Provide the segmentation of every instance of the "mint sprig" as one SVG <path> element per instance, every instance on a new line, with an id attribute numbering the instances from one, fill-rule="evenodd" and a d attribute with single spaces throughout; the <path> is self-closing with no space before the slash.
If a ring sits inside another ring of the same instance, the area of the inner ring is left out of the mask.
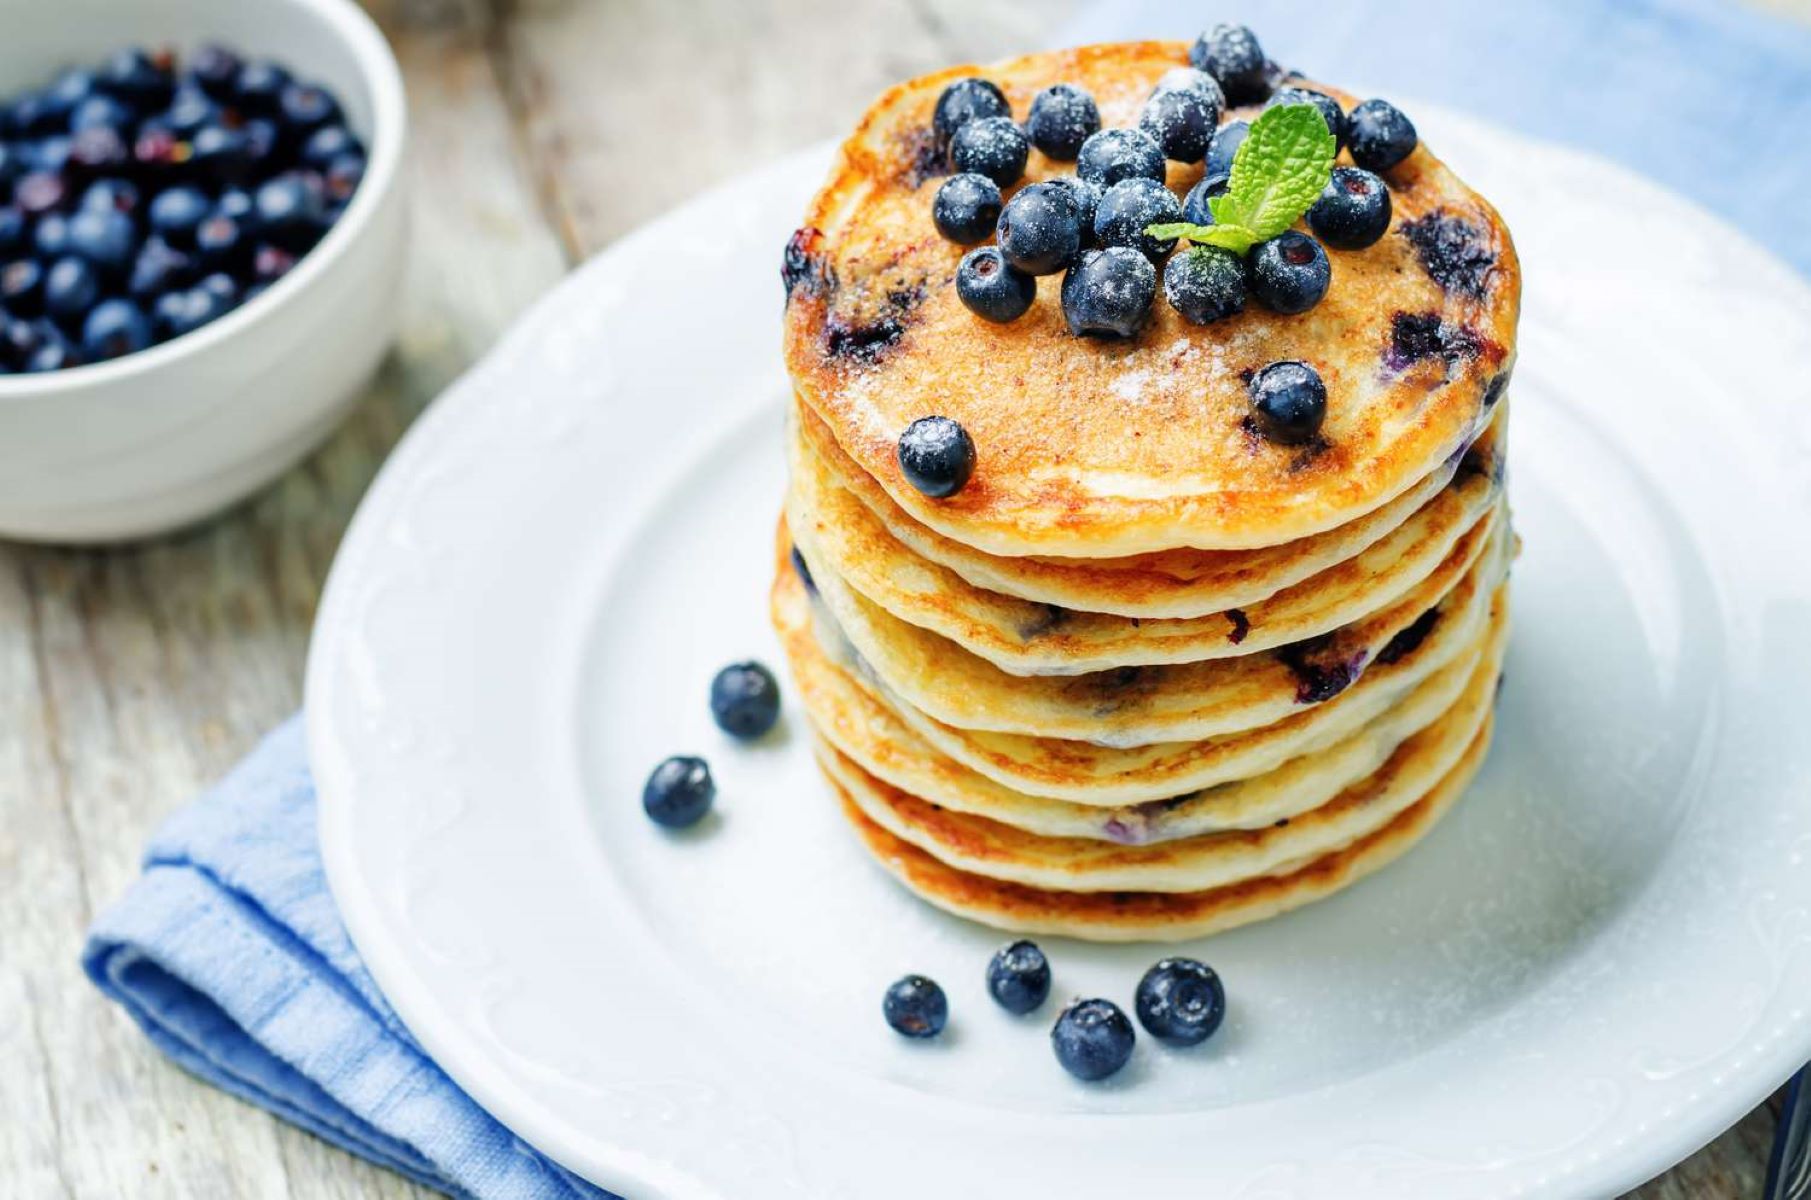
<path id="1" fill-rule="evenodd" d="M 1217 246 L 1240 253 L 1287 230 L 1316 200 L 1328 181 L 1337 145 L 1318 107 L 1304 102 L 1265 109 L 1251 124 L 1247 137 L 1234 155 L 1227 192 L 1208 201 L 1215 223 L 1206 225 L 1183 222 L 1148 225 L 1145 234 L 1159 240 L 1186 239 L 1196 244 Z"/>

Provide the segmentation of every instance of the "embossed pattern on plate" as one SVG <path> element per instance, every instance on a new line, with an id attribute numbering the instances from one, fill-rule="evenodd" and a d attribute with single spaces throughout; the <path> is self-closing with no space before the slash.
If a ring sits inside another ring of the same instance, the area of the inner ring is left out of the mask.
<path id="1" fill-rule="evenodd" d="M 354 520 L 324 599 L 308 674 L 308 710 L 330 879 L 353 936 L 401 1015 L 452 1076 L 526 1139 L 632 1199 L 996 1195 L 1004 1153 L 1017 1191 L 1054 1197 L 1117 1194 L 1129 1178 L 1241 1198 L 1608 1195 L 1666 1167 L 1742 1113 L 1811 1053 L 1811 746 L 1805 736 L 1811 657 L 1811 290 L 1747 242 L 1671 195 L 1601 162 L 1418 108 L 1430 141 L 1505 212 L 1528 268 L 1510 486 L 1527 549 L 1515 572 L 1515 627 L 1496 749 L 1469 798 L 1423 846 L 1385 873 L 1322 905 L 1202 944 L 1232 993 L 1227 1028 L 1203 1050 L 1179 1055 L 1143 1043 L 1124 1078 L 1090 1090 L 1063 1077 L 1044 1042 L 1057 999 L 1082 992 L 1124 999 L 1155 950 L 1048 943 L 1059 979 L 1050 1011 L 1016 1022 L 986 1002 L 979 975 L 998 936 L 935 914 L 891 887 L 841 828 L 796 725 L 755 748 L 734 747 L 710 726 L 703 699 L 711 671 L 734 657 L 780 658 L 765 624 L 765 578 L 780 484 L 777 251 L 825 161 L 809 154 L 736 181 L 623 242 L 563 283 L 412 430 Z M 686 749 L 710 755 L 722 786 L 721 813 L 689 835 L 662 836 L 638 812 L 639 783 L 653 760 Z M 945 1045 L 904 1045 L 878 1019 L 879 991 L 906 969 L 940 977 L 956 1014 Z"/>

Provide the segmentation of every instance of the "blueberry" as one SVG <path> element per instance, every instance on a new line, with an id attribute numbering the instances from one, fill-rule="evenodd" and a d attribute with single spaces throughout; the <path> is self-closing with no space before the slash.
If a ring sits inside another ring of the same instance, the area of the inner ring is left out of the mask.
<path id="1" fill-rule="evenodd" d="M 1166 170 L 1163 150 L 1156 141 L 1140 129 L 1107 129 L 1091 135 L 1082 145 L 1077 158 L 1077 176 L 1103 189 L 1128 178 L 1141 177 L 1163 182 Z"/>
<path id="2" fill-rule="evenodd" d="M 1250 252 L 1250 285 L 1253 296 L 1268 308 L 1283 314 L 1295 314 L 1307 311 L 1322 299 L 1330 283 L 1330 265 L 1324 250 L 1314 238 L 1292 230 L 1260 244 Z"/>
<path id="3" fill-rule="evenodd" d="M 164 293 L 186 286 L 194 276 L 195 266 L 192 258 L 168 245 L 160 237 L 153 235 L 142 246 L 134 263 L 127 284 L 127 295 L 141 302 L 151 302 Z"/>
<path id="4" fill-rule="evenodd" d="M 291 172 L 267 181 L 258 187 L 254 194 L 255 225 L 271 241 L 292 249 L 306 249 L 318 235 L 323 218 L 323 197 L 302 174 Z"/>
<path id="5" fill-rule="evenodd" d="M 40 217 L 32 229 L 32 248 L 41 259 L 49 260 L 60 257 L 69 252 L 69 220 L 64 214 L 51 212 Z"/>
<path id="6" fill-rule="evenodd" d="M 85 259 L 71 255 L 55 260 L 44 277 L 44 306 L 50 316 L 65 324 L 79 322 L 100 296 L 100 280 L 93 266 Z"/>
<path id="7" fill-rule="evenodd" d="M 10 370 L 22 369 L 45 342 L 45 333 L 38 322 L 0 317 L 0 364 Z"/>
<path id="8" fill-rule="evenodd" d="M 84 192 L 79 203 L 79 208 L 115 211 L 129 215 L 137 212 L 141 202 L 141 195 L 138 188 L 128 180 L 114 178 L 99 180 L 91 184 Z"/>
<path id="9" fill-rule="evenodd" d="M 976 459 L 976 449 L 971 437 L 959 423 L 944 416 L 927 416 L 914 421 L 901 433 L 897 448 L 897 460 L 908 482 L 926 496 L 941 499 L 957 493 L 966 485 L 972 475 Z"/>
<path id="10" fill-rule="evenodd" d="M 1220 115 L 1219 93 L 1195 88 L 1178 88 L 1158 91 L 1147 100 L 1139 119 L 1139 127 L 1157 142 L 1168 159 L 1183 162 L 1201 162 L 1215 133 Z"/>
<path id="11" fill-rule="evenodd" d="M 1307 214 L 1308 226 L 1324 244 L 1340 250 L 1362 249 L 1376 243 L 1388 229 L 1392 214 L 1390 190 L 1379 176 L 1362 168 L 1340 166 L 1333 169 L 1328 183 Z"/>
<path id="12" fill-rule="evenodd" d="M 1141 329 L 1149 317 L 1157 286 L 1156 270 L 1144 254 L 1128 247 L 1114 247 L 1085 251 L 1064 277 L 1061 292 L 1062 310 L 1071 333 L 1132 338 Z"/>
<path id="13" fill-rule="evenodd" d="M 274 121 L 266 118 L 251 118 L 244 121 L 238 131 L 242 137 L 244 155 L 251 169 L 268 169 L 276 160 L 280 150 L 280 133 Z"/>
<path id="14" fill-rule="evenodd" d="M 151 325 L 144 312 L 128 300 L 112 298 L 103 300 L 90 310 L 82 326 L 81 346 L 86 361 L 97 362 L 120 357 L 143 349 L 151 344 Z"/>
<path id="15" fill-rule="evenodd" d="M 1167 1044 L 1181 1046 L 1195 1045 L 1205 1040 L 1219 1028 L 1225 1013 L 1225 998 L 1223 986 L 1216 972 L 1204 964 L 1189 958 L 1165 958 L 1146 971 L 1136 989 L 1135 1010 L 1140 1024 L 1154 1037 Z"/>
<path id="16" fill-rule="evenodd" d="M 1001 212 L 1002 200 L 999 186 L 985 175 L 969 172 L 951 176 L 939 187 L 932 204 L 933 220 L 940 233 L 946 238 L 961 245 L 972 245 L 985 240 L 992 234 Z"/>
<path id="17" fill-rule="evenodd" d="M 186 162 L 193 149 L 187 143 L 179 141 L 173 132 L 162 126 L 147 122 L 140 129 L 133 143 L 132 152 L 133 162 L 147 174 L 156 177 L 175 168 L 180 162 Z"/>
<path id="18" fill-rule="evenodd" d="M 198 86 L 184 85 L 177 89 L 163 118 L 169 128 L 180 136 L 190 136 L 205 125 L 212 123 L 219 117 L 220 108 L 211 97 Z"/>
<path id="19" fill-rule="evenodd" d="M 195 285 L 196 289 L 209 296 L 218 304 L 220 316 L 235 307 L 240 301 L 240 291 L 239 286 L 232 276 L 224 272 L 214 272 L 204 277 Z"/>
<path id="20" fill-rule="evenodd" d="M 1185 319 L 1195 324 L 1203 325 L 1242 312 L 1247 292 L 1246 271 L 1243 259 L 1234 252 L 1219 247 L 1198 246 L 1175 256 L 1167 265 L 1164 274 L 1164 290 L 1170 305 Z"/>
<path id="21" fill-rule="evenodd" d="M 1207 174 L 1189 192 L 1182 204 L 1183 220 L 1197 225 L 1213 225 L 1215 221 L 1209 201 L 1226 193 L 1229 187 L 1229 174 Z"/>
<path id="22" fill-rule="evenodd" d="M 707 763 L 701 758 L 693 756 L 673 756 L 662 761 L 650 774 L 644 786 L 642 800 L 645 812 L 655 823 L 670 828 L 683 828 L 697 823 L 712 807 L 716 789 Z"/>
<path id="23" fill-rule="evenodd" d="M 948 1002 L 940 985 L 922 975 L 907 975 L 888 987 L 883 1000 L 883 1014 L 889 1026 L 906 1037 L 924 1039 L 937 1036 L 945 1028 L 948 1017 Z"/>
<path id="24" fill-rule="evenodd" d="M 1231 121 L 1219 127 L 1215 133 L 1206 153 L 1204 164 L 1205 175 L 1209 177 L 1217 175 L 1229 175 L 1238 148 L 1244 141 L 1249 132 L 1249 124 L 1244 121 Z"/>
<path id="25" fill-rule="evenodd" d="M 363 148 L 358 139 L 343 125 L 334 124 L 321 127 L 313 132 L 302 145 L 300 156 L 302 162 L 318 169 L 324 169 L 340 156 L 349 153 L 362 154 Z"/>
<path id="26" fill-rule="evenodd" d="M 0 209 L 0 259 L 10 259 L 23 249 L 27 241 L 27 225 L 24 215 L 15 205 L 2 205 Z"/>
<path id="27" fill-rule="evenodd" d="M 22 156 L 31 170 L 60 173 L 68 166 L 72 141 L 70 136 L 54 135 L 21 145 Z"/>
<path id="28" fill-rule="evenodd" d="M 1008 117 L 983 117 L 966 122 L 955 134 L 950 147 L 951 162 L 957 171 L 981 173 L 1003 187 L 1013 183 L 1023 176 L 1029 153 L 1029 142 L 1023 130 Z"/>
<path id="29" fill-rule="evenodd" d="M 963 125 L 974 119 L 1010 116 L 1010 107 L 1001 89 L 990 81 L 975 76 L 957 80 L 946 87 L 940 95 L 934 110 L 933 126 L 938 141 L 946 145 Z"/>
<path id="30" fill-rule="evenodd" d="M 1002 209 L 997 226 L 999 248 L 1007 264 L 1028 275 L 1053 274 L 1067 266 L 1080 250 L 1082 241 L 1081 216 L 1073 193 L 1065 187 L 1043 183 L 1029 185 L 1017 193 Z"/>
<path id="31" fill-rule="evenodd" d="M 282 122 L 298 133 L 308 134 L 338 119 L 340 110 L 332 95 L 323 88 L 310 84 L 292 82 L 281 90 L 278 100 L 278 112 Z"/>
<path id="32" fill-rule="evenodd" d="M 96 81 L 93 72 L 78 67 L 63 70 L 42 93 L 43 111 L 47 119 L 67 121 L 79 105 L 96 93 Z"/>
<path id="33" fill-rule="evenodd" d="M 290 81 L 288 72 L 272 61 L 260 59 L 247 62 L 241 67 L 232 89 L 238 106 L 248 114 L 268 116 L 278 112 L 281 93 Z"/>
<path id="34" fill-rule="evenodd" d="M 350 199 L 355 192 L 365 173 L 366 161 L 363 155 L 358 153 L 346 153 L 335 158 L 327 167 L 323 174 L 326 197 L 330 200 L 342 204 Z M 325 215 L 325 223 L 330 226 L 337 220 L 337 214 L 330 213 Z"/>
<path id="35" fill-rule="evenodd" d="M 235 270 L 250 257 L 251 241 L 242 224 L 231 217 L 215 212 L 200 223 L 194 232 L 194 249 L 200 264 L 207 270 Z"/>
<path id="36" fill-rule="evenodd" d="M 1217 24 L 1201 35 L 1191 48 L 1189 56 L 1191 65 L 1211 75 L 1220 85 L 1229 104 L 1240 105 L 1255 103 L 1266 98 L 1270 91 L 1270 66 L 1258 40 L 1249 28 L 1239 25 Z"/>
<path id="37" fill-rule="evenodd" d="M 38 373 L 55 371 L 82 365 L 83 359 L 79 351 L 57 328 L 46 322 L 36 326 L 41 339 L 37 347 L 23 364 L 22 369 L 27 372 Z"/>
<path id="38" fill-rule="evenodd" d="M 43 311 L 45 272 L 43 266 L 35 259 L 20 259 L 0 268 L 0 308 L 14 317 L 29 317 L 37 315 Z"/>
<path id="39" fill-rule="evenodd" d="M 88 97 L 75 107 L 70 116 L 69 127 L 73 133 L 92 127 L 108 127 L 122 132 L 134 122 L 136 115 L 131 107 L 114 95 L 99 94 Z"/>
<path id="40" fill-rule="evenodd" d="M 254 213 L 254 200 L 252 194 L 242 188 L 228 188 L 221 193 L 216 205 L 216 210 L 220 213 L 231 217 L 243 224 L 251 224 Z"/>
<path id="41" fill-rule="evenodd" d="M 1051 986 L 1051 971 L 1047 958 L 1035 943 L 1021 939 L 997 951 L 989 962 L 986 974 L 986 985 L 992 998 L 1008 1011 L 1017 1015 L 1026 1015 L 1041 1006 L 1047 997 Z"/>
<path id="42" fill-rule="evenodd" d="M 735 737 L 746 740 L 760 737 L 773 728 L 779 716 L 780 694 L 778 683 L 769 669 L 756 661 L 745 661 L 724 667 L 713 678 L 710 693 L 710 706 L 714 720 L 721 729 Z"/>
<path id="43" fill-rule="evenodd" d="M 1326 390 L 1320 376 L 1312 367 L 1301 361 L 1285 360 L 1268 364 L 1253 376 L 1248 386 L 1256 426 L 1271 440 L 1285 444 L 1303 444 L 1314 438 L 1323 423 L 1326 409 Z"/>
<path id="44" fill-rule="evenodd" d="M 234 86 L 242 65 L 239 55 L 224 46 L 210 43 L 202 45 L 189 55 L 186 65 L 188 76 L 195 84 L 217 100 L 226 101 L 234 98 Z"/>
<path id="45" fill-rule="evenodd" d="M 1336 138 L 1336 150 L 1345 145 L 1347 134 L 1347 120 L 1338 102 L 1332 97 L 1320 92 L 1300 87 L 1289 87 L 1278 90 L 1266 104 L 1266 108 L 1291 105 L 1311 104 L 1319 110 L 1329 130 Z"/>
<path id="46" fill-rule="evenodd" d="M 246 178 L 253 159 L 249 136 L 245 131 L 217 124 L 209 124 L 198 130 L 190 141 L 189 167 L 196 175 L 211 184 L 236 183 Z"/>
<path id="47" fill-rule="evenodd" d="M 68 252 L 85 259 L 103 276 L 117 278 L 125 275 L 137 253 L 139 240 L 135 224 L 129 216 L 119 210 L 94 208 L 80 210 L 68 220 Z"/>
<path id="48" fill-rule="evenodd" d="M 1051 1041 L 1057 1060 L 1072 1076 L 1085 1081 L 1097 1081 L 1112 1075 L 1124 1067 L 1131 1057 L 1136 1038 L 1132 1024 L 1119 1007 L 1104 998 L 1075 1001 L 1063 1011 L 1052 1028 Z"/>
<path id="49" fill-rule="evenodd" d="M 1152 95 L 1175 90 L 1192 90 L 1204 92 L 1214 98 L 1217 107 L 1224 107 L 1224 97 L 1218 82 L 1205 72 L 1193 67 L 1176 67 L 1165 72 L 1153 87 Z"/>
<path id="50" fill-rule="evenodd" d="M 129 48 L 115 53 L 101 68 L 97 76 L 97 87 L 146 111 L 167 101 L 174 81 L 166 65 L 154 60 L 144 50 Z"/>
<path id="51" fill-rule="evenodd" d="M 57 172 L 35 170 L 18 179 L 14 189 L 14 203 L 28 216 L 37 216 L 43 213 L 62 208 L 70 198 L 70 189 L 62 175 Z"/>
<path id="52" fill-rule="evenodd" d="M 997 247 L 987 246 L 969 250 L 959 265 L 955 281 L 959 299 L 971 311 L 984 319 L 998 323 L 1012 322 L 1029 310 L 1036 297 L 1036 282 L 1033 277 L 1009 265 Z"/>
<path id="53" fill-rule="evenodd" d="M 1072 84 L 1060 83 L 1043 89 L 1033 100 L 1026 125 L 1031 143 L 1049 158 L 1073 162 L 1084 142 L 1102 127 L 1097 104 L 1086 91 Z"/>
<path id="54" fill-rule="evenodd" d="M 167 293 L 155 299 L 152 312 L 153 332 L 158 341 L 168 340 L 196 330 L 222 315 L 227 310 L 217 295 L 197 286 Z"/>
<path id="55" fill-rule="evenodd" d="M 120 130 L 105 126 L 93 126 L 73 134 L 68 143 L 67 168 L 71 173 L 90 178 L 119 170 L 131 159 L 131 152 Z"/>
<path id="56" fill-rule="evenodd" d="M 1385 100 L 1371 98 L 1354 107 L 1348 117 L 1348 145 L 1353 160 L 1359 167 L 1376 172 L 1386 171 L 1400 163 L 1416 149 L 1418 136 L 1414 126 L 1402 112 Z"/>
<path id="57" fill-rule="evenodd" d="M 1084 246 L 1091 240 L 1093 220 L 1103 193 L 1102 189 L 1073 175 L 1054 177 L 1044 182 L 1047 187 L 1058 189 L 1068 194 L 1076 205 Z"/>
<path id="58" fill-rule="evenodd" d="M 147 214 L 150 229 L 173 247 L 190 248 L 194 247 L 196 231 L 213 209 L 213 205 L 205 193 L 196 187 L 178 186 L 164 190 L 151 201 Z"/>
<path id="59" fill-rule="evenodd" d="M 297 260 L 295 255 L 279 247 L 267 245 L 260 245 L 255 250 L 252 262 L 252 271 L 254 280 L 261 284 L 267 284 L 280 278 L 293 268 Z"/>
<path id="60" fill-rule="evenodd" d="M 1144 178 L 1131 178 L 1116 184 L 1106 190 L 1097 209 L 1093 229 L 1096 241 L 1101 247 L 1126 246 L 1136 249 L 1154 261 L 1160 261 L 1175 247 L 1175 239 L 1156 239 L 1144 232 L 1149 225 L 1179 222 L 1183 217 L 1182 204 L 1164 184 Z"/>

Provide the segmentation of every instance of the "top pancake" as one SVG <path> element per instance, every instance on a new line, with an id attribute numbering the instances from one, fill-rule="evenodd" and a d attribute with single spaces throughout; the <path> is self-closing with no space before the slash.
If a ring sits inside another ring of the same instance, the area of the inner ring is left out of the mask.
<path id="1" fill-rule="evenodd" d="M 795 388 L 844 449 L 911 516 L 950 538 L 993 554 L 1106 557 L 1178 548 L 1235 549 L 1273 545 L 1322 532 L 1370 512 L 1412 487 L 1473 435 L 1512 361 L 1521 281 L 1515 252 L 1498 214 L 1422 147 L 1386 175 L 1395 208 L 1391 231 L 1365 251 L 1329 251 L 1333 281 L 1325 298 L 1307 314 L 1285 317 L 1257 307 L 1204 327 L 1186 323 L 1159 296 L 1145 331 L 1126 342 L 1072 337 L 1061 318 L 1057 277 L 1044 278 L 1032 311 L 1009 325 L 991 325 L 961 306 L 951 280 L 965 249 L 940 237 L 929 213 L 943 170 L 929 127 L 937 96 L 954 79 L 978 73 L 1000 85 L 1021 120 L 1038 89 L 1066 80 L 1094 94 L 1106 128 L 1131 125 L 1160 75 L 1187 62 L 1183 42 L 1150 42 L 1088 47 L 939 72 L 895 87 L 878 100 L 846 144 L 793 245 L 784 348 Z M 1247 373 L 1279 359 L 1303 359 L 1320 371 L 1330 397 L 1321 439 L 1307 448 L 1274 445 L 1248 430 Z M 894 457 L 898 435 L 910 421 L 934 413 L 959 420 L 978 446 L 976 473 L 961 493 L 931 500 L 906 483 Z M 1024 183 L 1069 173 L 1073 167 L 1032 151 Z M 1170 163 L 1168 183 L 1181 194 L 1198 179 L 1201 166 Z"/>

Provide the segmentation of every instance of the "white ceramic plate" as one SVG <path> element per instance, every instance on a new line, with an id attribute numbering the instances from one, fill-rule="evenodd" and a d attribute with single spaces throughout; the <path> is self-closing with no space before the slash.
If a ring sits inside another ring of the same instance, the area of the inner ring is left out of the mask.
<path id="1" fill-rule="evenodd" d="M 764 601 L 781 483 L 778 253 L 826 159 L 807 154 L 714 191 L 616 246 L 565 282 L 412 430 L 367 498 L 341 550 L 319 618 L 306 691 L 329 878 L 355 940 L 398 1011 L 452 1077 L 523 1137 L 583 1174 L 630 1196 L 734 1198 L 1205 1195 L 1221 1197 L 1606 1196 L 1663 1169 L 1733 1121 L 1811 1055 L 1811 564 L 1811 292 L 1782 266 L 1684 201 L 1602 162 L 1418 110 L 1432 143 L 1503 209 L 1524 255 L 1528 288 L 1515 400 L 1513 496 L 1526 549 L 1515 574 L 1515 631 L 1496 749 L 1469 797 L 1430 839 L 1395 867 L 1326 903 L 1192 947 L 1225 975 L 1231 1015 L 1217 1039 L 1188 1054 L 1141 1042 L 1131 1067 L 1105 1087 L 1072 1083 L 1052 1059 L 1045 1035 L 1060 1000 L 1081 993 L 1128 999 L 1155 950 L 1049 942 L 1057 995 L 1034 1019 L 1013 1020 L 984 998 L 982 967 L 1003 936 L 941 916 L 902 893 L 862 856 L 815 775 L 796 709 L 771 744 L 736 747 L 709 723 L 706 686 L 718 665 L 750 654 L 778 664 Z M 688 835 L 666 836 L 640 814 L 639 786 L 654 761 L 682 750 L 709 755 L 720 783 L 719 814 Z M 908 969 L 938 977 L 952 996 L 952 1027 L 937 1044 L 907 1044 L 880 1020 L 883 987 Z"/>

